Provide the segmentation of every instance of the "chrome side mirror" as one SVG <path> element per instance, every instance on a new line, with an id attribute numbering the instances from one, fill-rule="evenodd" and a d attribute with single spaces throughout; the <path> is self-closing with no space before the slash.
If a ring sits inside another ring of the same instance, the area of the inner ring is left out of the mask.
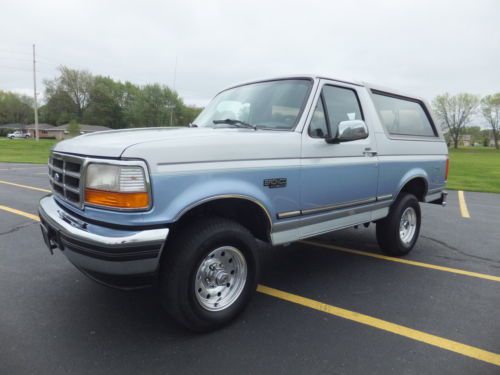
<path id="1" fill-rule="evenodd" d="M 368 130 L 366 124 L 361 120 L 350 120 L 348 121 L 343 121 L 338 124 L 338 128 L 336 136 L 332 138 L 327 138 L 325 139 L 327 143 L 336 143 L 352 141 L 357 140 L 364 139 L 368 137 Z"/>

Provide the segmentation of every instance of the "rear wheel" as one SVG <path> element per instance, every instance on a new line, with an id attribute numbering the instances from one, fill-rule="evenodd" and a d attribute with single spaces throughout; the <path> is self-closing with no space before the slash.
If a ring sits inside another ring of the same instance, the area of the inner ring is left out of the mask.
<path id="1" fill-rule="evenodd" d="M 162 261 L 160 290 L 163 305 L 173 318 L 188 328 L 195 331 L 210 331 L 227 324 L 243 311 L 254 293 L 257 285 L 258 269 L 255 253 L 256 241 L 247 229 L 234 221 L 223 218 L 211 217 L 195 221 L 184 227 L 173 241 L 171 248 L 167 249 Z"/>
<path id="2" fill-rule="evenodd" d="M 420 229 L 421 221 L 421 213 L 419 203 L 416 197 L 412 194 L 402 193 L 393 204 L 387 217 L 377 222 L 376 227 L 377 240 L 382 250 L 388 255 L 399 256 L 405 255 L 411 251 L 417 241 Z"/>

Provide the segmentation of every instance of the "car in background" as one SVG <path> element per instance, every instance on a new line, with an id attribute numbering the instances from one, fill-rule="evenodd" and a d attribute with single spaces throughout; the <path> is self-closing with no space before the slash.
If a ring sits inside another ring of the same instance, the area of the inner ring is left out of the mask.
<path id="1" fill-rule="evenodd" d="M 7 134 L 7 138 L 11 139 L 18 138 L 23 138 L 27 139 L 31 137 L 29 133 L 24 133 L 20 131 L 14 131 L 13 133 L 9 133 Z"/>

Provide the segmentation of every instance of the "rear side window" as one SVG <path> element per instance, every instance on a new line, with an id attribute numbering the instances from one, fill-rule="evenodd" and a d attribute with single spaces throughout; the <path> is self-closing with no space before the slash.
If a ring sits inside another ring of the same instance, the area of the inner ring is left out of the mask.
<path id="1" fill-rule="evenodd" d="M 383 125 L 390 134 L 397 135 L 422 136 L 436 136 L 436 133 L 423 106 L 420 102 L 413 100 L 390 96 L 373 92 L 373 101 L 381 121 Z"/>

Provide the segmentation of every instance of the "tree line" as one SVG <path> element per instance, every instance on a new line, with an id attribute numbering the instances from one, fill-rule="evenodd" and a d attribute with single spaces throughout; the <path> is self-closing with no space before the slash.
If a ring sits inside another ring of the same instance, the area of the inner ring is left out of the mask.
<path id="1" fill-rule="evenodd" d="M 469 126 L 474 116 L 481 115 L 489 127 L 491 135 L 494 141 L 495 148 L 499 150 L 500 126 L 500 93 L 485 96 L 482 98 L 476 95 L 465 93 L 461 93 L 453 96 L 447 93 L 436 97 L 433 101 L 433 110 L 435 115 L 443 128 L 448 134 L 454 148 L 458 148 L 460 137 L 469 133 L 471 135 L 475 134 Z"/>
<path id="2" fill-rule="evenodd" d="M 177 93 L 165 85 L 157 84 L 136 85 L 130 82 L 116 81 L 109 77 L 93 74 L 86 70 L 78 70 L 60 65 L 57 77 L 51 80 L 45 80 L 44 104 L 39 107 L 39 122 L 59 125 L 72 122 L 106 126 L 114 129 L 132 127 L 169 126 L 184 126 L 193 121 L 202 109 L 186 105 Z M 496 148 L 499 149 L 500 129 L 500 93 L 481 97 L 466 93 L 451 95 L 447 93 L 436 97 L 432 102 L 435 115 L 456 149 L 458 146 L 460 137 L 466 133 L 472 122 L 479 114 L 488 125 Z M 11 123 L 33 123 L 33 99 L 25 95 L 0 91 L 0 124 Z"/>
<path id="3" fill-rule="evenodd" d="M 137 85 L 127 81 L 123 82 L 114 80 L 110 77 L 95 75 L 86 70 L 77 70 L 60 65 L 57 77 L 51 80 L 45 80 L 44 102 L 39 108 L 39 122 L 59 125 L 74 121 L 81 123 L 106 126 L 114 129 L 134 127 L 169 126 L 183 126 L 191 123 L 202 109 L 186 105 L 178 94 L 167 86 L 156 83 L 143 85 Z M 16 93 L 0 91 L 0 124 L 11 123 L 30 123 L 34 122 L 33 105 L 33 99 Z"/>

